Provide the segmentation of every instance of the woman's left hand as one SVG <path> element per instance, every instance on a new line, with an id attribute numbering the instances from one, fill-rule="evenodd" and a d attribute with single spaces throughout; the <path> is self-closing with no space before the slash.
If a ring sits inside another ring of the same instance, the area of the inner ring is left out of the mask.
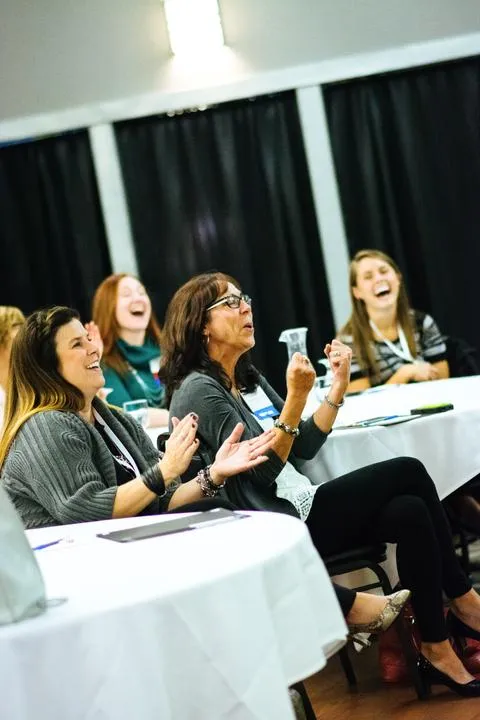
<path id="1" fill-rule="evenodd" d="M 266 431 L 258 437 L 240 442 L 244 427 L 242 423 L 238 423 L 231 434 L 221 446 L 216 455 L 215 460 L 210 469 L 210 474 L 213 482 L 217 485 L 223 483 L 226 478 L 251 469 L 264 462 L 268 459 L 266 452 L 271 448 L 275 435 L 273 430 Z"/>
<path id="2" fill-rule="evenodd" d="M 334 338 L 331 343 L 326 345 L 324 351 L 328 359 L 333 376 L 333 381 L 337 381 L 341 386 L 345 390 L 349 383 L 350 379 L 350 370 L 352 354 L 351 348 Z"/>

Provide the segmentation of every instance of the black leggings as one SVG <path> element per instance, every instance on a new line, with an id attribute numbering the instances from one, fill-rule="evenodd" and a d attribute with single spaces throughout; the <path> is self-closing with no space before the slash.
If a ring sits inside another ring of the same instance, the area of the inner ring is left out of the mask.
<path id="1" fill-rule="evenodd" d="M 454 550 L 450 528 L 434 484 L 422 463 L 414 458 L 403 457 L 371 465 L 338 478 L 319 487 L 306 522 L 314 544 L 320 554 L 326 556 L 347 550 L 359 545 L 380 542 L 397 543 L 397 566 L 402 586 L 412 591 L 412 602 L 422 639 L 427 642 L 437 642 L 447 639 L 443 610 L 442 588 L 450 599 L 457 598 L 472 588 L 459 563 Z M 351 591 L 336 587 L 337 595 L 345 616 L 353 603 L 354 595 Z"/>

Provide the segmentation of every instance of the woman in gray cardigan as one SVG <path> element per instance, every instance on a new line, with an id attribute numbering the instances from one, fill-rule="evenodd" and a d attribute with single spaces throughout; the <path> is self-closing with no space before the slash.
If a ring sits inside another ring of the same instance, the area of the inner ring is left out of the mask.
<path id="1" fill-rule="evenodd" d="M 274 425 L 274 438 L 268 462 L 228 481 L 223 491 L 237 506 L 291 513 L 298 516 L 306 523 L 319 554 L 335 554 L 366 543 L 389 542 L 397 544 L 397 562 L 401 583 L 412 590 L 412 601 L 422 639 L 418 666 L 425 684 L 438 683 L 445 684 L 459 694 L 480 696 L 480 683 L 468 673 L 450 645 L 443 610 L 443 589 L 451 600 L 448 628 L 456 634 L 480 639 L 480 597 L 472 588 L 455 555 L 450 530 L 434 485 L 422 464 L 413 458 L 397 458 L 360 469 L 316 487 L 294 467 L 295 457 L 312 458 L 327 439 L 349 382 L 351 349 L 335 339 L 324 348 L 332 370 L 332 384 L 324 400 L 308 420 L 302 422 L 301 415 L 316 374 L 307 357 L 296 353 L 288 365 L 286 377 L 287 394 L 284 402 L 248 361 L 248 352 L 255 344 L 251 299 L 242 293 L 237 281 L 218 272 L 196 276 L 177 291 L 168 308 L 163 330 L 163 362 L 161 376 L 171 400 L 170 413 L 182 418 L 191 409 L 199 415 L 198 435 L 202 442 L 201 450 L 209 459 L 238 421 L 246 426 L 245 435 L 251 438 L 259 435 L 268 420 Z M 350 591 L 338 588 L 337 593 L 348 622 L 358 625 L 356 596 Z"/>
<path id="2" fill-rule="evenodd" d="M 187 510 L 230 505 L 220 500 L 205 500 L 206 496 L 213 496 L 228 476 L 263 462 L 271 441 L 270 433 L 265 434 L 256 441 L 238 442 L 244 428 L 239 424 L 218 452 L 210 469 L 182 485 L 177 477 L 185 471 L 198 447 L 196 414 L 186 414 L 182 421 L 174 421 L 174 429 L 161 458 L 141 426 L 128 415 L 109 407 L 95 396 L 105 382 L 100 368 L 98 349 L 80 322 L 76 311 L 61 306 L 32 314 L 20 331 L 13 345 L 4 430 L 0 445 L 1 478 L 27 528 L 157 513 L 180 508 Z"/>

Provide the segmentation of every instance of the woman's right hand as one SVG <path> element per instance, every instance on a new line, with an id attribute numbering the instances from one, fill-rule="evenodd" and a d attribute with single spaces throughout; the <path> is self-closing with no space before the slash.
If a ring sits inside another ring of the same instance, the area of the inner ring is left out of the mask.
<path id="1" fill-rule="evenodd" d="M 438 379 L 439 375 L 437 369 L 430 363 L 422 361 L 421 362 L 409 363 L 404 364 L 395 372 L 390 381 L 391 382 L 405 383 L 412 382 L 418 382 L 434 380 Z"/>
<path id="2" fill-rule="evenodd" d="M 287 392 L 292 394 L 304 396 L 306 397 L 312 388 L 315 381 L 316 375 L 315 371 L 309 359 L 297 351 L 293 355 L 287 367 L 286 378 Z"/>
<path id="3" fill-rule="evenodd" d="M 165 485 L 169 485 L 175 478 L 183 474 L 189 466 L 194 455 L 199 446 L 199 441 L 195 438 L 198 426 L 198 416 L 191 412 L 180 421 L 175 417 L 172 418 L 173 430 L 169 438 L 166 442 L 164 456 L 159 462 L 159 467 L 162 473 Z"/>
<path id="4" fill-rule="evenodd" d="M 103 354 L 104 346 L 103 340 L 100 333 L 98 326 L 92 321 L 85 324 L 85 328 L 92 342 L 94 342 L 97 346 L 98 351 L 99 355 L 99 359 L 101 359 Z"/>

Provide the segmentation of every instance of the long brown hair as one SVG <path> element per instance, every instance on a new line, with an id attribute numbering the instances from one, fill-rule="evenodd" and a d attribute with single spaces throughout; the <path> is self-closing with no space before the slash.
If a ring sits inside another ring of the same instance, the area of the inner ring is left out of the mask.
<path id="1" fill-rule="evenodd" d="M 3 433 L 0 442 L 0 468 L 17 433 L 25 421 L 38 412 L 50 410 L 70 411 L 77 412 L 84 406 L 84 399 L 80 390 L 66 381 L 59 373 L 55 340 L 58 329 L 78 317 L 78 312 L 70 308 L 57 306 L 49 309 L 38 311 L 29 316 L 13 341 L 9 376 L 7 384 L 6 404 Z"/>
<path id="2" fill-rule="evenodd" d="M 136 278 L 128 273 L 119 273 L 108 276 L 98 287 L 94 296 L 92 308 L 92 319 L 97 325 L 104 345 L 102 363 L 124 376 L 129 370 L 128 364 L 117 347 L 117 342 L 120 337 L 120 331 L 116 316 L 116 311 L 118 291 L 118 285 L 123 278 L 128 277 Z M 160 326 L 152 309 L 146 332 L 160 347 L 162 343 L 162 334 Z"/>
<path id="3" fill-rule="evenodd" d="M 381 251 L 373 249 L 364 249 L 356 253 L 350 264 L 349 284 L 352 307 L 352 313 L 348 321 L 339 332 L 339 336 L 346 335 L 352 335 L 354 351 L 361 369 L 367 372 L 369 377 L 378 382 L 379 376 L 373 342 L 374 338 L 365 304 L 363 300 L 355 298 L 353 288 L 357 286 L 358 265 L 364 258 L 376 258 L 391 266 L 399 278 L 400 282 L 397 304 L 397 321 L 405 334 L 408 345 L 413 357 L 417 356 L 417 348 L 415 340 L 413 318 L 409 301 L 400 269 L 393 259 Z"/>
<path id="4" fill-rule="evenodd" d="M 213 377 L 229 390 L 231 386 L 231 382 L 220 364 L 210 358 L 206 347 L 204 331 L 207 320 L 207 307 L 217 300 L 227 290 L 229 282 L 240 290 L 238 281 L 222 272 L 211 272 L 195 276 L 176 291 L 167 308 L 162 335 L 163 339 L 161 364 L 159 376 L 166 387 L 168 406 L 174 391 L 191 371 L 197 370 Z M 245 353 L 238 361 L 235 371 L 235 381 L 238 387 L 252 390 L 258 382 L 258 373 L 250 362 L 249 353 Z"/>

